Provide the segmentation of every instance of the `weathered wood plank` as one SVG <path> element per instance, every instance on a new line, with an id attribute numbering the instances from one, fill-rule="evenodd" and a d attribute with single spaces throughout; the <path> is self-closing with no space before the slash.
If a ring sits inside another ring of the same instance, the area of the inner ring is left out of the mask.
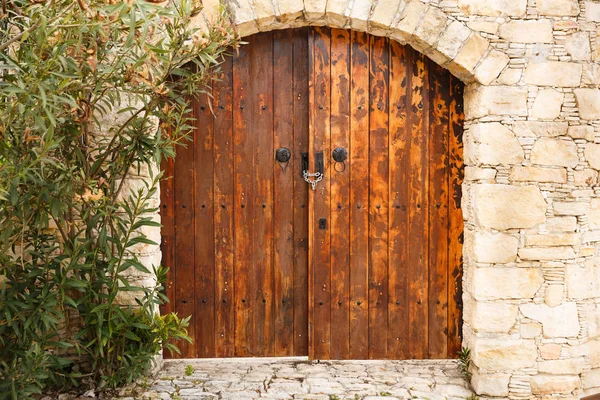
<path id="1" fill-rule="evenodd" d="M 253 273 L 253 264 L 252 241 L 254 236 L 252 219 L 254 190 L 253 163 L 253 141 L 250 124 L 252 100 L 250 96 L 252 92 L 249 86 L 252 81 L 249 70 L 250 59 L 253 55 L 252 49 L 254 41 L 252 37 L 247 39 L 249 44 L 240 48 L 238 54 L 233 63 L 233 125 L 234 161 L 234 205 L 233 209 L 235 226 L 234 230 L 235 256 L 234 270 L 235 286 L 235 355 L 240 356 L 252 355 L 251 351 L 252 339 L 253 309 L 251 303 L 254 282 Z"/>
<path id="2" fill-rule="evenodd" d="M 309 73 L 308 66 L 308 42 L 309 28 L 293 30 L 293 83 L 294 87 L 293 118 L 293 133 L 294 147 L 292 151 L 292 159 L 288 169 L 294 183 L 294 196 L 293 201 L 294 217 L 294 248 L 293 265 L 294 273 L 293 290 L 294 338 L 293 342 L 295 355 L 308 355 L 308 306 L 309 302 L 308 291 L 308 186 L 301 177 L 302 161 L 302 153 L 309 153 L 308 134 L 309 129 L 308 116 L 309 103 L 308 86 Z"/>
<path id="3" fill-rule="evenodd" d="M 410 160 L 409 193 L 410 197 L 409 212 L 409 274 L 408 283 L 410 292 L 409 305 L 409 341 L 410 357 L 421 359 L 427 357 L 428 331 L 428 277 L 429 271 L 427 226 L 428 222 L 428 196 L 427 192 L 428 172 L 428 153 L 429 109 L 426 61 L 424 56 L 411 50 L 411 55 L 410 104 L 409 121 L 411 133 L 411 138 L 409 154 Z"/>
<path id="4" fill-rule="evenodd" d="M 410 200 L 408 196 L 408 181 L 410 133 L 406 124 L 408 109 L 408 97 L 407 86 L 409 78 L 407 65 L 408 61 L 407 48 L 394 41 L 390 41 L 389 124 L 389 173 L 390 177 L 389 196 L 389 270 L 388 331 L 388 355 L 392 358 L 407 359 L 408 351 L 408 329 L 409 325 L 408 310 L 407 270 L 408 266 L 407 252 L 409 247 L 408 238 L 408 208 Z"/>
<path id="5" fill-rule="evenodd" d="M 196 333 L 195 328 L 196 321 L 195 310 L 195 293 L 194 289 L 195 273 L 195 259 L 194 254 L 195 250 L 194 239 L 195 232 L 194 217 L 194 145 L 193 141 L 187 141 L 185 147 L 179 147 L 175 158 L 174 175 L 175 210 L 175 222 L 174 226 L 175 232 L 175 277 L 176 285 L 175 294 L 176 302 L 173 309 L 181 318 L 191 316 L 188 331 L 190 337 L 195 338 Z M 196 351 L 195 344 L 181 341 L 179 345 L 182 357 L 196 357 Z M 193 107 L 193 117 L 195 117 L 195 107 Z"/>
<path id="6" fill-rule="evenodd" d="M 367 34 L 353 31 L 351 35 L 352 40 L 351 56 L 351 92 L 350 97 L 351 111 L 350 154 L 348 166 L 351 172 L 350 205 L 350 294 L 350 321 L 352 328 L 350 332 L 350 358 L 357 359 L 366 359 L 369 355 L 368 340 L 369 327 L 368 308 L 368 271 L 369 267 L 368 246 L 368 235 L 369 213 L 368 204 L 369 196 L 369 139 L 368 135 L 369 125 L 369 42 Z"/>
<path id="7" fill-rule="evenodd" d="M 388 39 L 371 36 L 370 41 L 371 54 L 370 59 L 369 148 L 369 211 L 370 215 L 369 226 L 369 358 L 376 359 L 387 358 L 387 318 L 388 296 L 388 212 L 389 182 L 389 169 L 388 104 L 389 62 Z"/>
<path id="8" fill-rule="evenodd" d="M 194 155 L 194 171 L 193 180 L 195 189 L 194 198 L 195 249 L 194 254 L 195 276 L 194 282 L 195 290 L 195 334 L 196 357 L 210 357 L 215 355 L 215 291 L 214 282 L 215 278 L 214 239 L 213 187 L 214 175 L 213 150 L 213 121 L 209 95 L 202 95 L 194 104 L 196 118 L 195 122 Z"/>
<path id="9" fill-rule="evenodd" d="M 293 272 L 294 218 L 293 199 L 294 193 L 293 182 L 296 177 L 293 160 L 285 164 L 273 163 L 273 218 L 274 226 L 273 230 L 274 240 L 273 270 L 274 290 L 273 296 L 274 316 L 274 354 L 280 356 L 288 356 L 293 355 Z M 292 30 L 273 32 L 273 78 L 277 85 L 277 89 L 273 93 L 274 149 L 287 148 L 290 152 L 294 150 L 293 133 L 293 108 L 294 98 L 292 73 L 293 69 L 293 41 Z M 274 151 L 272 155 L 265 154 L 265 157 L 275 157 Z"/>
<path id="10" fill-rule="evenodd" d="M 309 86 L 312 90 L 311 96 L 312 104 L 310 108 L 310 133 L 312 137 L 310 148 L 312 160 L 312 171 L 318 170 L 316 158 L 319 152 L 323 152 L 323 165 L 324 177 L 310 196 L 312 200 L 309 215 L 309 232 L 312 246 L 311 253 L 313 296 L 308 306 L 313 308 L 312 330 L 314 337 L 310 357 L 317 359 L 330 359 L 330 337 L 331 321 L 330 317 L 331 299 L 330 250 L 330 231 L 331 221 L 329 209 L 330 197 L 330 140 L 330 102 L 331 90 L 330 29 L 317 27 L 313 29 L 312 40 L 312 82 Z M 319 229 L 319 222 L 322 218 L 326 223 L 325 229 Z"/>
<path id="11" fill-rule="evenodd" d="M 463 100 L 464 85 L 457 78 L 450 76 L 450 83 L 449 132 L 449 208 L 449 221 L 448 290 L 448 358 L 456 358 L 461 346 L 462 330 L 462 247 L 464 235 L 463 217 L 461 208 L 462 190 L 462 184 L 464 176 L 463 147 L 463 125 L 464 121 Z"/>
<path id="12" fill-rule="evenodd" d="M 349 215 L 350 169 L 345 167 L 349 162 L 337 164 L 331 160 L 332 167 L 330 187 L 331 193 L 330 204 L 331 226 L 330 234 L 331 240 L 331 257 L 330 261 L 331 277 L 331 359 L 344 359 L 349 357 L 350 318 L 349 303 L 349 255 L 350 250 L 349 235 Z M 350 125 L 350 31 L 346 30 L 332 29 L 331 34 L 331 150 L 340 147 L 349 150 Z M 325 157 L 330 158 L 332 153 L 328 153 Z"/>
<path id="13" fill-rule="evenodd" d="M 234 214 L 233 205 L 234 190 L 233 139 L 233 111 L 232 107 L 233 85 L 233 58 L 229 56 L 224 58 L 218 80 L 213 83 L 214 139 L 214 209 L 215 243 L 214 250 L 216 278 L 215 289 L 216 328 L 215 335 L 215 357 L 231 357 L 235 355 L 234 336 L 235 312 L 233 295 L 235 290 L 234 273 L 234 233 L 233 218 Z"/>
<path id="14" fill-rule="evenodd" d="M 169 158 L 162 161 L 161 168 L 163 174 L 160 193 L 161 197 L 160 204 L 160 211 L 162 227 L 161 230 L 161 247 L 162 259 L 161 264 L 168 269 L 166 281 L 164 284 L 164 293 L 170 301 L 160 306 L 160 314 L 164 315 L 174 311 L 175 295 L 175 267 L 174 263 L 175 259 L 175 237 L 174 222 L 175 218 L 174 189 L 174 158 Z M 171 358 L 178 355 L 163 350 L 163 358 Z"/>
<path id="15" fill-rule="evenodd" d="M 254 140 L 253 155 L 254 186 L 253 211 L 253 219 L 254 231 L 251 241 L 253 252 L 254 276 L 256 288 L 251 295 L 252 307 L 254 308 L 253 333 L 254 355 L 274 354 L 273 305 L 273 185 L 274 150 L 273 145 L 273 33 L 267 33 L 257 34 L 253 47 L 253 55 L 250 59 L 250 78 L 253 80 L 251 134 Z"/>
<path id="16" fill-rule="evenodd" d="M 429 153 L 429 262 L 430 269 L 429 278 L 429 323 L 428 330 L 429 342 L 428 346 L 429 352 L 427 357 L 435 359 L 446 357 L 448 340 L 447 336 L 448 280 L 448 177 L 448 115 L 450 103 L 449 89 L 450 83 L 449 74 L 435 63 L 428 61 L 430 106 Z"/>

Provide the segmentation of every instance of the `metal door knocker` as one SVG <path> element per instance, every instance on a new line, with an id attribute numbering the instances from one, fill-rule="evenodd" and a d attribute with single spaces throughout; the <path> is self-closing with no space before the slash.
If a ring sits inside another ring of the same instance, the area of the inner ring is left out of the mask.
<path id="1" fill-rule="evenodd" d="M 338 147 L 332 151 L 332 157 L 335 161 L 334 170 L 337 172 L 343 172 L 345 169 L 345 162 L 347 158 L 348 154 L 348 153 L 346 149 L 342 147 Z M 342 165 L 341 169 L 339 169 L 338 164 Z"/>
<path id="2" fill-rule="evenodd" d="M 276 150 L 276 159 L 279 164 L 279 165 L 283 172 L 287 169 L 288 164 L 291 157 L 291 153 L 289 149 L 284 147 L 282 147 Z"/>

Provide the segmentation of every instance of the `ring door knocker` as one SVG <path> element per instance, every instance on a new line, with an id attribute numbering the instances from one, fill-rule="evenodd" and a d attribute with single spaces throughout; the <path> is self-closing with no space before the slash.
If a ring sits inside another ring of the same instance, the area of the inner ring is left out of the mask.
<path id="1" fill-rule="evenodd" d="M 287 168 L 289 161 L 291 157 L 291 153 L 289 149 L 284 147 L 282 147 L 276 150 L 276 160 L 278 163 L 283 172 L 285 172 Z"/>
<path id="2" fill-rule="evenodd" d="M 345 162 L 347 158 L 348 154 L 347 150 L 342 147 L 338 147 L 332 151 L 332 158 L 334 159 L 335 163 L 334 168 L 336 172 L 342 172 L 344 171 L 346 167 Z M 342 165 L 341 169 L 338 169 L 338 164 L 342 164 Z"/>
<path id="3" fill-rule="evenodd" d="M 316 152 L 316 163 L 317 171 L 311 174 L 308 170 L 308 153 L 302 153 L 302 174 L 304 179 L 307 183 L 311 184 L 312 190 L 316 190 L 317 184 L 323 179 L 324 175 L 324 159 L 323 152 Z"/>

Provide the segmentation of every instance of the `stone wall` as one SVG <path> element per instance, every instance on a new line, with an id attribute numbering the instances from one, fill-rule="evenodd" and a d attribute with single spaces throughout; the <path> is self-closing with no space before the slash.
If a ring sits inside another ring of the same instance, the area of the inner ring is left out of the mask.
<path id="1" fill-rule="evenodd" d="M 577 398 L 585 393 L 600 392 L 600 187 L 597 180 L 600 167 L 600 6 L 599 0 L 229 0 L 225 2 L 242 37 L 261 31 L 315 25 L 348 28 L 391 37 L 428 55 L 468 85 L 465 95 L 465 176 L 463 206 L 465 222 L 464 265 L 464 346 L 471 348 L 474 365 L 473 385 L 478 394 L 516 399 L 551 397 Z M 218 0 L 204 0 L 205 8 L 196 21 L 201 25 L 212 19 L 219 7 Z M 156 264 L 158 249 L 144 249 L 143 255 Z"/>

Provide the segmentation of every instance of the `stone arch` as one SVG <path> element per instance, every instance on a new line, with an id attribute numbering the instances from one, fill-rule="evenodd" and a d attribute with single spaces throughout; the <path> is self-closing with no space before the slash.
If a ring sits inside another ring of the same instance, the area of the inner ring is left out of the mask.
<path id="1" fill-rule="evenodd" d="M 488 40 L 436 6 L 416 0 L 363 1 L 351 0 L 222 0 L 221 5 L 218 0 L 204 1 L 203 17 L 209 21 L 223 5 L 226 7 L 240 36 L 248 36 L 258 32 L 299 27 L 312 25 L 351 29 L 365 32 L 377 36 L 385 36 L 407 45 L 424 54 L 467 84 L 475 82 L 484 85 L 488 85 L 497 78 L 508 64 L 509 58 L 506 54 L 493 48 Z"/>

